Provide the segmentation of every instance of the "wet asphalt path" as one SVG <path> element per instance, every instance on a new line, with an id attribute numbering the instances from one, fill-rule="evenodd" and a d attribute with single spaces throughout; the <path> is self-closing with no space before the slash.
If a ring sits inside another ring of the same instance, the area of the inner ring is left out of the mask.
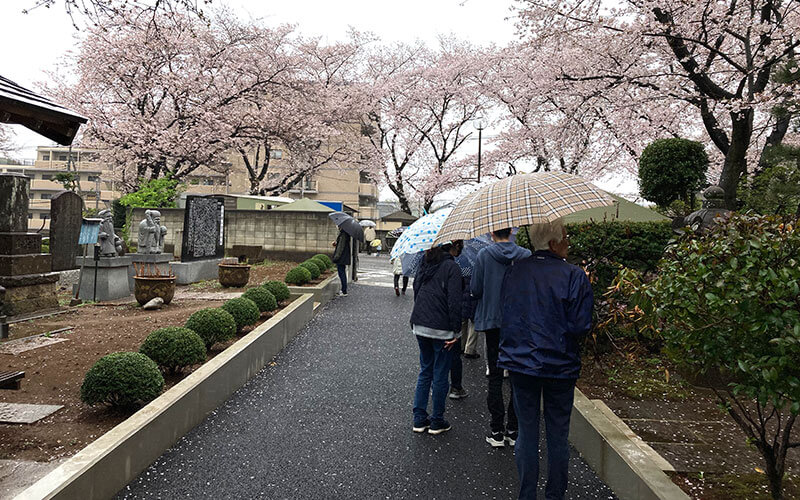
<path id="1" fill-rule="evenodd" d="M 465 388 L 470 397 L 459 401 L 448 400 L 446 415 L 454 429 L 439 436 L 413 434 L 411 404 L 418 367 L 418 349 L 407 327 L 412 305 L 412 294 L 397 298 L 392 290 L 390 266 L 386 258 L 361 257 L 362 272 L 360 282 L 351 287 L 349 296 L 334 299 L 277 358 L 160 458 L 137 479 L 119 493 L 118 498 L 311 499 L 427 499 L 516 498 L 518 484 L 512 449 L 491 449 L 484 440 L 489 420 L 485 402 L 486 383 L 483 358 L 464 361 Z M 568 498 L 593 499 L 615 498 L 573 450 Z"/>

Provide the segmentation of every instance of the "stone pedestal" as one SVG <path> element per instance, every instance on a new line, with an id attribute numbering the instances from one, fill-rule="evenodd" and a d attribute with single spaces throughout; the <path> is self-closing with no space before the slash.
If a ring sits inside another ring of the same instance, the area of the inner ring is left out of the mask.
<path id="1" fill-rule="evenodd" d="M 130 256 L 115 257 L 102 257 L 97 261 L 90 257 L 77 257 L 76 264 L 79 268 L 83 262 L 86 266 L 82 269 L 81 282 L 78 298 L 85 300 L 92 300 L 94 295 L 95 273 L 95 263 L 97 263 L 97 278 L 96 301 L 108 301 L 127 297 L 131 295 L 131 287 L 129 283 L 129 269 L 132 261 Z"/>
<path id="2" fill-rule="evenodd" d="M 145 272 L 155 274 L 156 270 L 160 276 L 169 276 L 170 270 L 170 262 L 174 259 L 174 255 L 170 253 L 149 254 L 134 253 L 126 255 L 131 258 L 132 264 L 129 270 L 129 287 L 132 292 L 135 285 L 133 277 L 135 276 L 137 267 L 141 269 L 144 265 Z"/>
<path id="3" fill-rule="evenodd" d="M 183 285 L 218 278 L 218 265 L 222 260 L 220 257 L 213 259 L 199 260 L 187 262 L 171 262 L 172 270 L 176 277 L 176 284 Z"/>
<path id="4" fill-rule="evenodd" d="M 41 234 L 27 232 L 28 190 L 30 179 L 23 175 L 12 173 L 2 173 L 0 177 L 0 286 L 6 289 L 5 297 L 0 305 L 0 315 L 16 315 L 58 308 L 55 284 L 58 280 L 58 273 L 51 273 L 51 255 L 41 253 Z"/>

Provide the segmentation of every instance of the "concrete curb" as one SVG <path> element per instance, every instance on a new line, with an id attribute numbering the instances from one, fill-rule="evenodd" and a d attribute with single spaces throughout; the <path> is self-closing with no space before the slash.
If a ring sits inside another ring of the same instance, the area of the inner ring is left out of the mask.
<path id="1" fill-rule="evenodd" d="M 314 302 L 320 303 L 323 306 L 333 298 L 339 290 L 339 279 L 337 274 L 334 274 L 315 286 L 290 286 L 288 287 L 293 296 L 299 296 L 303 294 L 314 294 Z"/>
<path id="2" fill-rule="evenodd" d="M 63 499 L 90 500 L 111 498 L 144 470 L 187 432 L 203 421 L 207 414 L 219 406 L 278 354 L 313 317 L 313 294 L 305 294 L 270 319 L 232 345 L 129 418 L 102 436 L 17 496 L 16 500 L 45 499 Z"/>
<path id="3" fill-rule="evenodd" d="M 686 500 L 690 499 L 662 470 L 658 463 L 608 418 L 606 414 L 576 388 L 570 427 L 570 441 L 597 474 L 614 492 L 621 500 Z"/>

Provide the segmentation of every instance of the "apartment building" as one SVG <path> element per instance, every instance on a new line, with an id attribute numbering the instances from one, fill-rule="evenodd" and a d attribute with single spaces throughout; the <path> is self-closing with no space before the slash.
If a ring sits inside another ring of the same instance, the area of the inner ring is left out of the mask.
<path id="1" fill-rule="evenodd" d="M 343 166 L 321 168 L 312 175 L 306 177 L 295 187 L 284 193 L 278 193 L 276 195 L 296 199 L 307 198 L 317 201 L 331 201 L 340 202 L 359 211 L 354 215 L 359 219 L 377 220 L 378 216 L 378 185 L 356 167 Z M 231 155 L 231 167 L 229 176 L 231 187 L 230 194 L 247 194 L 249 189 L 249 180 L 244 162 L 240 155 Z M 287 173 L 286 152 L 275 148 L 271 153 L 268 179 L 279 179 Z"/>
<path id="2" fill-rule="evenodd" d="M 39 146 L 34 160 L 12 161 L 0 159 L 0 172 L 19 172 L 31 178 L 30 193 L 29 230 L 49 230 L 50 208 L 50 199 L 65 187 L 55 179 L 58 173 L 70 170 L 76 173 L 80 191 L 87 208 L 105 209 L 111 207 L 111 202 L 122 195 L 113 166 L 101 162 L 97 150 L 53 146 Z M 378 186 L 356 168 L 322 168 L 312 176 L 303 179 L 299 186 L 280 196 L 298 199 L 304 197 L 320 201 L 336 201 L 357 209 L 359 219 L 377 219 Z M 250 185 L 246 169 L 240 155 L 232 154 L 229 162 L 225 162 L 220 169 L 201 167 L 184 178 L 187 193 L 202 195 L 215 194 L 248 194 Z M 284 150 L 277 149 L 272 151 L 270 177 L 285 175 L 287 167 Z"/>

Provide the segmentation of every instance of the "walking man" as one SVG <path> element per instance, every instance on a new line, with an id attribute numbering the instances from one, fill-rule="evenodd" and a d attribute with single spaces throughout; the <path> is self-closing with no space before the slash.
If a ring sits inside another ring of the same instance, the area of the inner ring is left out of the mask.
<path id="1" fill-rule="evenodd" d="M 531 255 L 530 251 L 522 248 L 510 241 L 511 229 L 502 229 L 491 233 L 494 244 L 482 249 L 477 256 L 470 285 L 472 295 L 479 300 L 475 312 L 475 330 L 485 332 L 487 362 L 489 371 L 488 380 L 487 406 L 491 415 L 490 432 L 485 440 L 493 447 L 503 447 L 507 443 L 513 447 L 517 437 L 517 419 L 514 410 L 513 397 L 509 398 L 508 409 L 506 413 L 503 395 L 503 370 L 497 366 L 500 338 L 500 331 L 503 308 L 501 300 L 502 296 L 503 277 L 507 268 L 514 262 Z"/>
<path id="2" fill-rule="evenodd" d="M 352 255 L 351 250 L 351 237 L 345 231 L 340 229 L 337 239 L 333 244 L 335 248 L 334 254 L 332 260 L 337 266 L 337 269 L 341 284 L 340 296 L 347 296 L 347 275 L 346 266 L 350 264 Z"/>
<path id="3" fill-rule="evenodd" d="M 515 453 L 520 483 L 520 499 L 536 499 L 539 470 L 539 440 L 540 402 L 543 402 L 547 447 L 548 473 L 545 496 L 549 500 L 563 499 L 566 492 L 569 454 L 568 436 L 574 389 L 581 367 L 579 348 L 584 337 L 591 329 L 593 296 L 589 280 L 581 268 L 567 263 L 568 241 L 561 219 L 554 222 L 531 227 L 530 240 L 535 251 L 532 256 L 514 264 L 512 272 L 508 272 L 504 282 L 499 367 L 510 371 L 515 409 L 519 423 L 519 433 Z"/>

